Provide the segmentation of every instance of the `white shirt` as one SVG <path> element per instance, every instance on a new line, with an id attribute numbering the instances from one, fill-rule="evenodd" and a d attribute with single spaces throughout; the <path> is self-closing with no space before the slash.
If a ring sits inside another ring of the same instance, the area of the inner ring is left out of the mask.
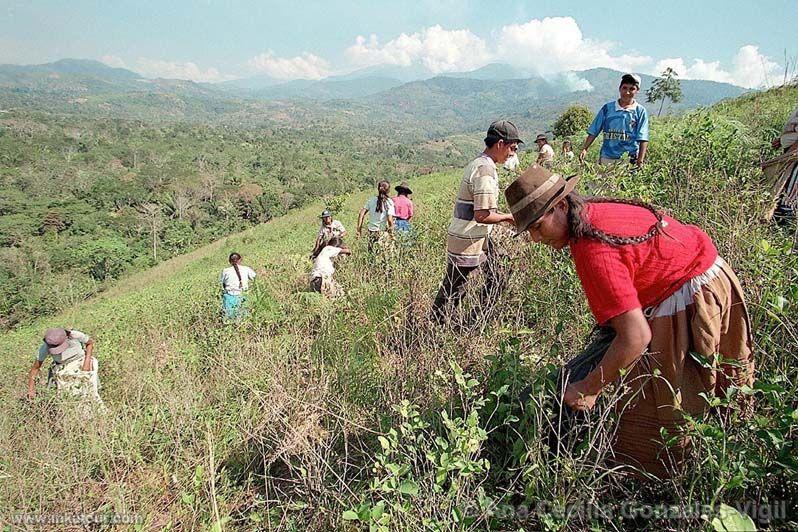
<path id="1" fill-rule="evenodd" d="M 249 281 L 256 278 L 256 273 L 250 268 L 239 264 L 239 270 L 241 277 L 240 281 L 233 266 L 224 269 L 221 274 L 220 279 L 224 291 L 231 295 L 241 295 L 242 291 L 246 291 L 249 286 Z"/>
<path id="2" fill-rule="evenodd" d="M 381 213 L 376 211 L 378 198 L 375 196 L 367 200 L 363 208 L 368 211 L 369 215 L 368 228 L 369 231 L 381 231 L 387 229 L 387 216 L 395 217 L 394 203 L 390 198 L 386 198 L 384 207 Z"/>
<path id="3" fill-rule="evenodd" d="M 539 150 L 539 152 L 542 156 L 542 161 L 552 161 L 554 157 L 554 151 L 550 144 L 544 144 Z"/>
<path id="4" fill-rule="evenodd" d="M 342 250 L 341 248 L 332 246 L 325 246 L 321 251 L 314 261 L 314 266 L 310 276 L 311 279 L 318 277 L 328 277 L 332 276 L 335 270 L 332 259 L 340 254 Z"/>
<path id="5" fill-rule="evenodd" d="M 333 220 L 329 226 L 326 226 L 322 221 L 319 231 L 318 236 L 324 236 L 328 239 L 334 237 L 341 237 L 346 232 L 345 228 L 342 223 L 338 220 Z"/>

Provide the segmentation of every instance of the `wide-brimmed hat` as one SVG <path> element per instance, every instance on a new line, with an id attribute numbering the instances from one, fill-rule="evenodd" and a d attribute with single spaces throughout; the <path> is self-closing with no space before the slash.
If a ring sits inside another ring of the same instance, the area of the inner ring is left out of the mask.
<path id="1" fill-rule="evenodd" d="M 580 178 L 577 174 L 564 179 L 560 174 L 553 173 L 541 166 L 533 164 L 524 171 L 516 180 L 511 183 L 505 191 L 505 196 L 516 226 L 516 237 L 527 230 L 529 226 L 543 216 L 549 208 L 572 191 L 573 191 Z"/>
<path id="2" fill-rule="evenodd" d="M 544 134 L 538 134 L 535 140 L 535 142 L 539 141 L 540 140 L 548 141 L 548 139 L 546 135 Z"/>
<path id="3" fill-rule="evenodd" d="M 45 332 L 44 340 L 48 347 L 48 352 L 53 355 L 57 355 L 63 353 L 69 346 L 68 340 L 69 340 L 67 331 L 63 328 L 50 328 Z"/>
<path id="4" fill-rule="evenodd" d="M 412 194 L 412 190 L 410 189 L 409 184 L 407 181 L 402 181 L 400 184 L 395 187 L 395 191 L 399 192 L 403 190 L 408 194 Z"/>
<path id="5" fill-rule="evenodd" d="M 332 217 L 332 215 L 330 211 L 329 210 L 325 210 L 321 213 L 320 218 L 322 219 L 328 217 Z"/>

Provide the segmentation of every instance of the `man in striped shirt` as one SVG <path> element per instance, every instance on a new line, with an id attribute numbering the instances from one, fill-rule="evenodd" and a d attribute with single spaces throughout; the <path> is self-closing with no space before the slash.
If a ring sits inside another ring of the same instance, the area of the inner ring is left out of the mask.
<path id="1" fill-rule="evenodd" d="M 521 141 L 517 127 L 509 120 L 500 120 L 490 124 L 485 141 L 486 149 L 465 168 L 455 203 L 453 216 L 447 232 L 447 266 L 446 273 L 433 305 L 432 316 L 439 324 L 444 322 L 447 304 L 457 307 L 463 295 L 468 275 L 478 268 L 484 268 L 485 282 L 480 299 L 481 311 L 487 311 L 505 284 L 498 263 L 498 256 L 490 240 L 490 234 L 493 225 L 503 222 L 513 223 L 512 214 L 498 212 L 499 185 L 496 164 L 502 164 L 516 152 Z"/>

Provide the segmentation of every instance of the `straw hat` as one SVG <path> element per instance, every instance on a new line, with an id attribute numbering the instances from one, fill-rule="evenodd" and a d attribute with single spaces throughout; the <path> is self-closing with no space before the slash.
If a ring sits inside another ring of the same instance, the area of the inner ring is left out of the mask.
<path id="1" fill-rule="evenodd" d="M 572 191 L 573 191 L 581 176 L 575 175 L 565 178 L 534 163 L 524 171 L 505 191 L 505 196 L 516 225 L 516 237 L 527 230 L 529 226 L 543 216 L 549 208 Z"/>

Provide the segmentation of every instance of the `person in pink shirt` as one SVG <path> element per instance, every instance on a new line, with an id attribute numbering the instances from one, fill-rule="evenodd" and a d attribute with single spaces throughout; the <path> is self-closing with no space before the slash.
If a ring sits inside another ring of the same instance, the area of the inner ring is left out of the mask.
<path id="1" fill-rule="evenodd" d="M 395 213 L 395 226 L 397 231 L 401 233 L 410 233 L 411 229 L 410 221 L 414 214 L 414 206 L 412 201 L 409 197 L 412 193 L 407 181 L 403 181 L 395 187 L 398 196 L 393 198 Z"/>

